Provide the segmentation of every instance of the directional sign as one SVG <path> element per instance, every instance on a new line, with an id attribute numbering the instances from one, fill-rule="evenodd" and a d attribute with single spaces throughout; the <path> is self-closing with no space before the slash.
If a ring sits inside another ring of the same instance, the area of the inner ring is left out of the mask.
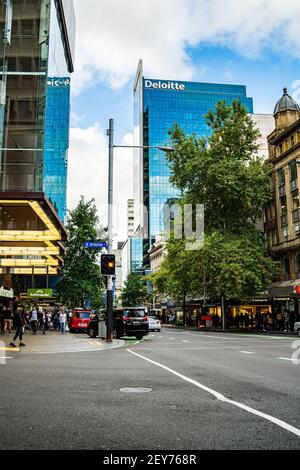
<path id="1" fill-rule="evenodd" d="M 86 242 L 85 244 L 84 242 L 84 247 L 90 249 L 99 249 L 108 248 L 108 246 L 107 242 Z"/>

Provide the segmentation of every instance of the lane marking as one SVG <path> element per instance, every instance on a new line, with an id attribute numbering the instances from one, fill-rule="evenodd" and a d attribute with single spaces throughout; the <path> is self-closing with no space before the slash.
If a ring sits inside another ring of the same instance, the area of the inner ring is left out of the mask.
<path id="1" fill-rule="evenodd" d="M 181 345 L 179 344 L 176 348 L 172 347 L 173 348 L 154 348 L 150 350 L 153 351 L 174 351 L 178 350 L 182 351 L 189 350 L 221 350 L 226 349 L 231 350 L 229 349 L 236 350 L 238 349 L 242 346 L 219 346 L 197 347 L 177 347 Z M 284 347 L 282 346 L 274 346 L 268 345 L 270 346 L 262 345 L 251 345 L 252 350 L 253 349 L 261 348 L 272 349 L 281 349 Z M 159 345 L 170 345 L 170 343 L 159 343 Z M 149 351 L 150 349 L 141 348 Z"/>
<path id="2" fill-rule="evenodd" d="M 189 341 L 187 340 L 180 340 L 184 343 L 189 343 Z"/>
<path id="3" fill-rule="evenodd" d="M 280 360 L 290 361 L 294 361 L 295 360 L 291 358 L 281 357 L 276 358 Z"/>
<path id="4" fill-rule="evenodd" d="M 254 352 L 244 351 L 238 351 L 241 353 L 250 355 L 248 354 L 252 355 L 250 354 L 256 354 Z"/>
<path id="5" fill-rule="evenodd" d="M 238 402 L 231 400 L 227 398 L 223 395 L 218 392 L 203 385 L 195 380 L 185 376 L 166 366 L 134 352 L 128 349 L 127 350 L 128 352 L 152 364 L 165 370 L 170 373 L 195 386 L 209 393 L 222 402 L 230 404 L 246 411 L 256 416 L 261 417 L 270 422 L 300 437 L 300 429 L 296 428 L 281 420 L 270 415 L 266 414 L 248 406 Z"/>

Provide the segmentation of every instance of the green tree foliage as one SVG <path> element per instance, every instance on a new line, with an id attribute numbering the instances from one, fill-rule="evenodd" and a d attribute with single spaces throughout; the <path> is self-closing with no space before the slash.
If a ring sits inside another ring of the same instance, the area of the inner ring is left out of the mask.
<path id="1" fill-rule="evenodd" d="M 150 299 L 145 284 L 145 280 L 144 276 L 142 276 L 136 273 L 131 273 L 128 277 L 121 295 L 121 302 L 124 307 L 134 307 L 141 306 Z"/>
<path id="2" fill-rule="evenodd" d="M 99 219 L 97 215 L 97 210 L 93 200 L 86 202 L 82 196 L 79 204 L 69 215 L 67 224 L 68 238 L 66 245 L 66 254 L 64 260 L 64 266 L 61 281 L 59 285 L 59 289 L 64 300 L 72 307 L 83 307 L 87 299 L 91 300 L 93 308 L 98 308 L 101 304 L 101 296 L 104 286 L 100 270 L 98 256 L 100 251 L 84 248 L 84 243 L 88 241 L 103 241 L 106 237 L 104 229 L 99 228 Z"/>
<path id="3" fill-rule="evenodd" d="M 212 137 L 199 139 L 195 136 L 186 136 L 180 128 L 176 125 L 171 135 L 175 152 L 169 153 L 168 157 L 172 172 L 171 180 L 176 187 L 180 189 L 188 202 L 205 205 L 205 216 L 206 232 L 223 231 L 239 232 L 241 227 L 245 227 L 261 218 L 264 205 L 270 194 L 269 183 L 266 165 L 256 154 L 258 149 L 256 142 L 259 134 L 245 107 L 238 101 L 234 101 L 231 107 L 221 100 L 216 106 L 215 112 L 210 112 L 207 116 L 207 124 L 212 130 Z"/>
<path id="4" fill-rule="evenodd" d="M 172 296 L 176 299 L 197 294 L 218 302 L 222 296 L 227 299 L 245 300 L 256 295 L 267 287 L 277 270 L 277 265 L 266 255 L 262 234 L 256 230 L 255 225 L 262 216 L 264 206 L 269 196 L 268 168 L 257 155 L 258 147 L 256 143 L 259 133 L 244 107 L 236 100 L 231 106 L 219 101 L 215 111 L 207 114 L 207 124 L 212 130 L 211 137 L 199 139 L 195 136 L 188 136 L 176 125 L 171 134 L 172 143 L 176 151 L 167 155 L 172 173 L 171 180 L 183 195 L 181 203 L 205 204 L 205 240 L 203 249 L 192 251 L 185 250 L 185 241 L 176 241 L 172 240 L 167 243 L 167 254 L 160 272 L 152 276 L 156 290 Z"/>

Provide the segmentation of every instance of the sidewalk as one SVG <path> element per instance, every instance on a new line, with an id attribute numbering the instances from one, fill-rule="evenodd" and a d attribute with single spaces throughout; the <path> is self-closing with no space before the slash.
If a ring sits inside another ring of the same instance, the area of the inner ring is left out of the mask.
<path id="1" fill-rule="evenodd" d="M 108 349 L 115 349 L 124 346 L 125 342 L 121 340 L 114 340 L 110 344 L 100 339 L 91 339 L 85 334 L 74 334 L 66 333 L 63 335 L 56 331 L 50 331 L 43 335 L 41 331 L 38 331 L 36 336 L 31 333 L 23 335 L 23 340 L 27 347 L 19 348 L 18 345 L 19 341 L 16 341 L 17 348 L 11 348 L 9 345 L 14 335 L 0 335 L 0 341 L 4 341 L 6 352 L 19 352 L 23 354 L 47 354 L 70 353 L 86 352 L 107 350 Z"/>
<path id="2" fill-rule="evenodd" d="M 201 329 L 194 327 L 186 327 L 168 324 L 162 324 L 163 328 L 171 329 L 175 329 L 189 331 L 200 332 L 204 332 L 223 333 L 238 334 L 242 334 L 246 335 L 249 334 L 253 334 L 261 336 L 280 335 L 289 337 L 292 336 L 296 336 L 296 334 L 291 332 L 273 331 L 268 331 L 266 332 L 248 329 L 249 330 L 243 329 L 228 329 L 223 332 L 221 328 L 201 328 Z"/>

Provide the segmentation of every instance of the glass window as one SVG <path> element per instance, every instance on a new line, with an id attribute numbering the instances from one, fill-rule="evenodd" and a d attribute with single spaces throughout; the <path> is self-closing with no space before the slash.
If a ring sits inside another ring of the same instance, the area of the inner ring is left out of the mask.
<path id="1" fill-rule="evenodd" d="M 279 171 L 278 169 L 277 175 L 278 173 L 278 182 L 279 186 L 284 185 L 285 183 L 285 172 L 283 168 L 282 167 Z"/>
<path id="2" fill-rule="evenodd" d="M 296 264 L 295 262 L 296 268 L 296 273 L 297 279 L 300 279 L 300 254 L 299 252 L 296 256 Z"/>
<path id="3" fill-rule="evenodd" d="M 292 181 L 296 180 L 298 176 L 297 173 L 297 164 L 295 160 L 289 164 L 290 181 Z"/>
<path id="4" fill-rule="evenodd" d="M 286 255 L 283 259 L 283 272 L 285 280 L 289 280 L 290 278 L 290 268 L 289 257 Z"/>

